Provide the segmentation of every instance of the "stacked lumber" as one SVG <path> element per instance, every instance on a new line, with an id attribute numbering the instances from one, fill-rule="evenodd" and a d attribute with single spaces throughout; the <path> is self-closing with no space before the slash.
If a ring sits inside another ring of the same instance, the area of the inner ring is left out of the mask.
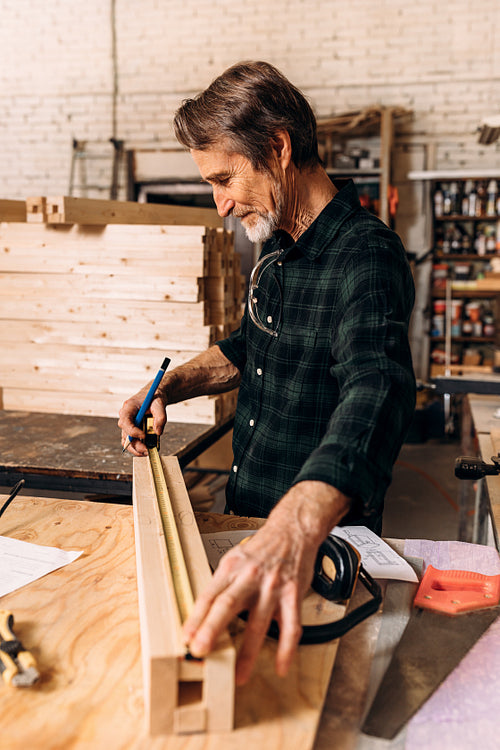
<path id="1" fill-rule="evenodd" d="M 3 201 L 0 210 L 0 384 L 3 409 L 116 417 L 123 400 L 152 379 L 165 355 L 172 359 L 171 368 L 185 362 L 239 325 L 244 286 L 239 257 L 234 251 L 234 234 L 225 230 L 215 210 L 72 198 L 39 198 L 22 201 Z M 215 424 L 233 411 L 236 396 L 235 392 L 214 397 L 200 397 L 168 408 L 170 421 Z"/>

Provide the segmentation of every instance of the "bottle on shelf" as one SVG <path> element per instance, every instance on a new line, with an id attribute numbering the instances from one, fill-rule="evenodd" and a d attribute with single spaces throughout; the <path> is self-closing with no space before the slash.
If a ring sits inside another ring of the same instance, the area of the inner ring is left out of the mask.
<path id="1" fill-rule="evenodd" d="M 452 207 L 451 199 L 451 195 L 450 190 L 448 184 L 442 186 L 443 194 L 443 215 L 447 216 L 451 214 L 451 205 Z"/>
<path id="2" fill-rule="evenodd" d="M 450 185 L 449 193 L 450 199 L 450 214 L 455 215 L 460 214 L 460 200 L 458 183 L 454 181 Z"/>
<path id="3" fill-rule="evenodd" d="M 470 217 L 476 217 L 477 199 L 477 192 L 475 183 L 471 181 L 471 187 L 468 196 L 468 210 L 467 215 Z"/>
<path id="4" fill-rule="evenodd" d="M 468 217 L 469 213 L 470 195 L 473 189 L 473 180 L 467 180 L 465 184 L 463 193 L 462 197 L 461 208 L 461 214 Z"/>
<path id="5" fill-rule="evenodd" d="M 444 199 L 442 190 L 438 187 L 434 194 L 434 215 L 437 217 L 441 217 L 443 214 L 443 201 Z"/>
<path id="6" fill-rule="evenodd" d="M 497 210 L 497 206 L 498 186 L 496 180 L 493 179 L 489 181 L 487 189 L 486 214 L 487 216 L 492 217 L 496 216 Z"/>
<path id="7" fill-rule="evenodd" d="M 476 207 L 475 216 L 480 217 L 484 216 L 486 211 L 486 189 L 483 181 L 479 181 L 477 187 L 477 192 Z"/>

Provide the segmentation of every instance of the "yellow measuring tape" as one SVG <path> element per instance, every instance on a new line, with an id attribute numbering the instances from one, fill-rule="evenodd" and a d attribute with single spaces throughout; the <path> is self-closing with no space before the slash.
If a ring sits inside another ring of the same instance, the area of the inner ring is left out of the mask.
<path id="1" fill-rule="evenodd" d="M 172 577 L 180 618 L 182 623 L 186 620 L 192 609 L 194 602 L 193 593 L 178 531 L 174 512 L 170 498 L 158 449 L 148 444 L 148 454 L 156 491 L 158 506 L 163 528 Z M 146 432 L 147 436 L 152 435 L 147 427 Z"/>

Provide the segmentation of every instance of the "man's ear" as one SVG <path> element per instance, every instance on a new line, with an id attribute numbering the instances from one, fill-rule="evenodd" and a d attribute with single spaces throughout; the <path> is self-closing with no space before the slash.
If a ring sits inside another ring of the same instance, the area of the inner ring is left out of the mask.
<path id="1" fill-rule="evenodd" d="M 277 130 L 271 140 L 271 146 L 274 153 L 283 170 L 284 170 L 288 167 L 292 160 L 292 150 L 290 136 L 287 130 L 283 129 L 284 130 Z"/>

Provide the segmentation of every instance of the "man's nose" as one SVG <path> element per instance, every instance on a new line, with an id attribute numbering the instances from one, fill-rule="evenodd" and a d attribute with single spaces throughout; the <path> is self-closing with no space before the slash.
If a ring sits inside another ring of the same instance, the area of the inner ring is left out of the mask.
<path id="1" fill-rule="evenodd" d="M 225 191 L 216 186 L 213 189 L 213 197 L 216 204 L 217 209 L 219 216 L 224 217 L 229 216 L 231 212 L 235 205 L 235 201 L 233 200 L 225 194 Z"/>

